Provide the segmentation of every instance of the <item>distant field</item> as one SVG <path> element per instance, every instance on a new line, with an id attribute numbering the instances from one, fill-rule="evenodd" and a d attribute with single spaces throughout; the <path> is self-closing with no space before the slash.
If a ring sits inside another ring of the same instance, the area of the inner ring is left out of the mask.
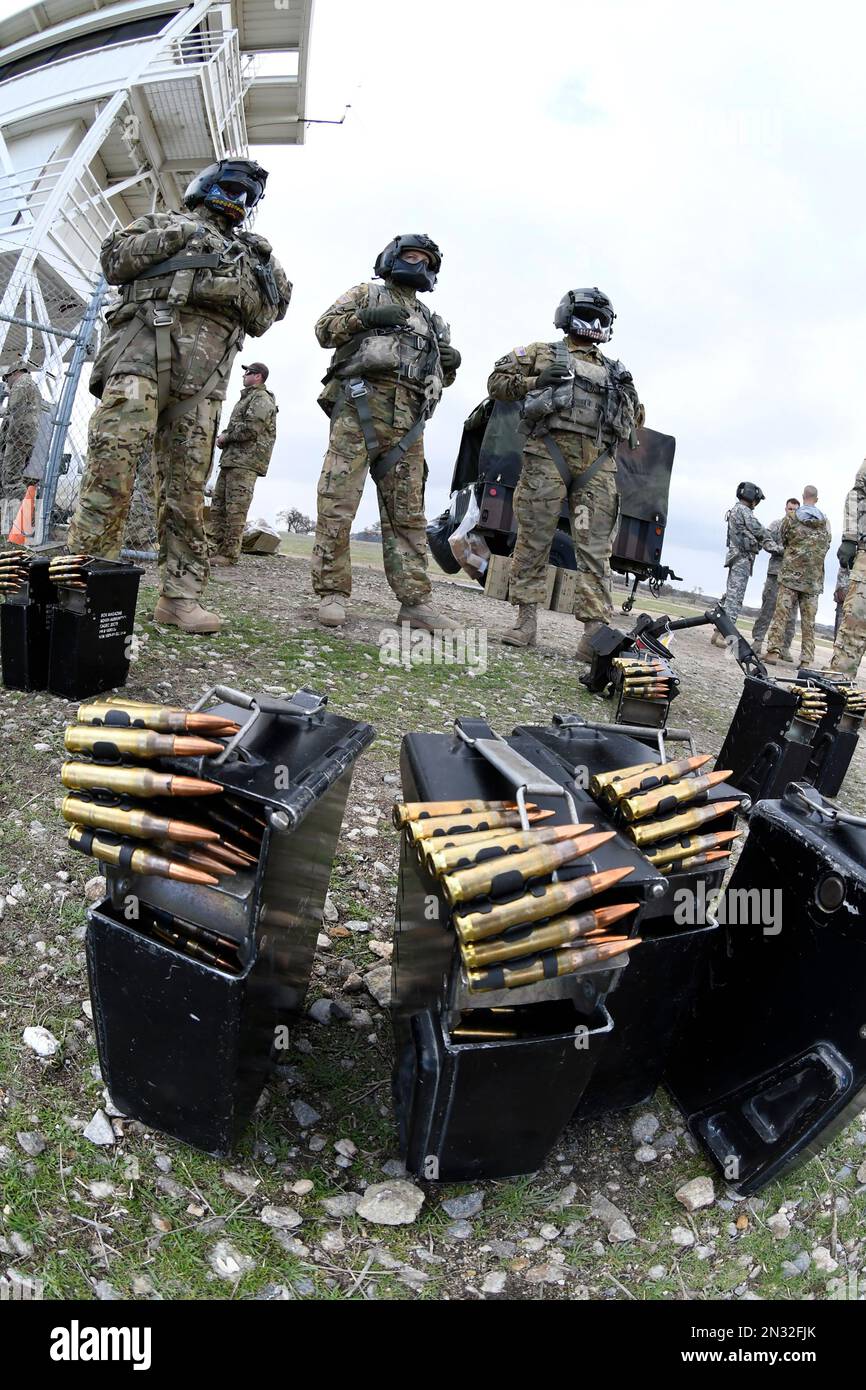
<path id="1" fill-rule="evenodd" d="M 623 614 L 621 606 L 629 591 L 624 587 L 614 586 L 614 623 L 621 619 L 628 622 L 630 616 L 642 612 L 658 615 L 665 614 L 675 618 L 692 616 L 705 611 L 704 607 L 672 595 L 659 599 L 653 599 L 645 585 L 639 585 L 631 615 Z M 383 571 L 383 564 L 381 546 L 374 542 L 351 541 L 350 549 L 352 564 Z M 310 558 L 312 554 L 313 536 L 284 535 L 278 552 L 294 557 Z M 430 570 L 435 577 L 444 577 L 473 588 L 475 583 L 461 571 L 455 575 L 445 575 L 432 556 L 428 554 Z M 754 619 L 743 616 L 737 625 L 746 637 L 751 635 Z M 828 653 L 832 650 L 832 641 L 818 635 L 816 647 Z M 705 607 L 712 606 L 712 599 L 707 597 Z"/>

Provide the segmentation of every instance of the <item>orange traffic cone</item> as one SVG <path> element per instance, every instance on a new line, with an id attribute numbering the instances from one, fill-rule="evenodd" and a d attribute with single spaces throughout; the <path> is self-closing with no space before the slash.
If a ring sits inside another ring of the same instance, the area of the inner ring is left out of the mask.
<path id="1" fill-rule="evenodd" d="M 29 538 L 33 536 L 35 529 L 35 502 L 37 489 L 36 484 L 31 484 L 27 488 L 16 517 L 10 529 L 7 539 L 11 544 L 26 545 Z"/>

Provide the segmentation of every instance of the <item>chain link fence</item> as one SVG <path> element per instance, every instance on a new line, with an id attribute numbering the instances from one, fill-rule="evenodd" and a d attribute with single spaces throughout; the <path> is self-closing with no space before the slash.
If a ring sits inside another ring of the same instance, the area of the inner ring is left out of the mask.
<path id="1" fill-rule="evenodd" d="M 105 332 L 104 310 L 112 301 L 105 282 L 70 284 L 67 262 L 63 275 L 53 266 L 50 248 L 40 248 L 33 259 L 9 251 L 0 256 L 0 284 L 6 283 L 0 304 L 0 368 L 5 373 L 20 365 L 0 386 L 0 529 L 5 540 L 37 546 L 63 544 L 77 504 L 87 452 L 88 423 L 97 402 L 88 389 L 91 364 Z M 153 553 L 156 545 L 156 504 L 150 458 L 140 459 L 123 545 L 136 552 Z"/>

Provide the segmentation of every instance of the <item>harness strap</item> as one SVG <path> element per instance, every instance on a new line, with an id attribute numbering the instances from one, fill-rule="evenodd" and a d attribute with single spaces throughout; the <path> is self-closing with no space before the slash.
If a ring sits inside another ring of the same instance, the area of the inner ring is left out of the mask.
<path id="1" fill-rule="evenodd" d="M 565 485 L 567 497 L 570 503 L 572 495 L 585 489 L 605 461 L 612 456 L 613 444 L 608 445 L 578 477 L 573 476 L 561 450 L 549 431 L 535 436 L 542 440 Z"/>
<path id="2" fill-rule="evenodd" d="M 348 381 L 345 388 L 346 403 L 355 407 L 368 455 L 371 476 L 377 485 L 405 455 L 420 436 L 430 413 L 430 403 L 425 403 L 418 418 L 404 435 L 384 453 L 376 432 L 369 401 L 369 391 L 366 383 L 360 377 Z"/>
<path id="3" fill-rule="evenodd" d="M 219 253 L 203 253 L 189 256 L 178 255 L 159 262 L 140 272 L 135 276 L 135 280 L 154 278 L 178 271 L 203 268 L 215 268 L 223 262 L 223 255 Z"/>
<path id="4" fill-rule="evenodd" d="M 209 396 L 212 389 L 220 382 L 224 365 L 230 357 L 237 342 L 242 336 L 242 331 L 238 326 L 229 337 L 224 354 L 202 387 L 192 396 L 180 399 L 166 408 L 160 403 L 160 411 L 157 424 L 160 428 L 171 423 L 176 419 L 194 409 Z"/>

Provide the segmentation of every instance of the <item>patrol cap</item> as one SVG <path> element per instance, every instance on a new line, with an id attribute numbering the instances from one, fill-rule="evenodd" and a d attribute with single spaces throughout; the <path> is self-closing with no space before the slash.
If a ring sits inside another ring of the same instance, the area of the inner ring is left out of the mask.
<path id="1" fill-rule="evenodd" d="M 254 362 L 247 365 L 242 365 L 242 369 L 244 373 L 253 373 L 260 374 L 264 380 L 267 380 L 269 373 L 268 367 L 262 362 Z"/>

